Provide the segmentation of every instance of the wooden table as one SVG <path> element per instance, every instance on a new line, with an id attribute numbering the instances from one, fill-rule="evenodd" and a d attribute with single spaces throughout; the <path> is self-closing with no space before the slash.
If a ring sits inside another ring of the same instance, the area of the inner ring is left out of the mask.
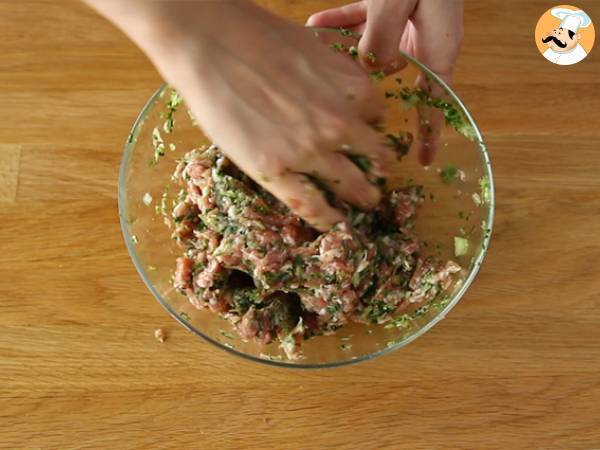
<path id="1" fill-rule="evenodd" d="M 600 42 L 584 63 L 569 67 L 552 66 L 537 53 L 532 32 L 539 16 L 552 2 L 466 1 L 466 39 L 456 75 L 456 88 L 472 110 L 487 138 L 497 180 L 497 219 L 491 250 L 479 277 L 458 307 L 426 336 L 402 350 L 367 363 L 334 370 L 310 371 L 278 370 L 237 359 L 203 342 L 177 325 L 153 299 L 134 270 L 121 237 L 116 206 L 116 180 L 123 141 L 136 114 L 161 80 L 142 54 L 113 27 L 77 2 L 0 0 L 0 278 L 0 447 L 7 449 L 184 449 L 485 449 L 600 449 Z M 263 1 L 282 14 L 300 22 L 313 10 L 343 1 Z M 578 5 L 587 10 L 600 30 L 600 2 L 579 0 Z M 170 334 L 167 343 L 159 344 L 152 335 L 158 326 Z"/>

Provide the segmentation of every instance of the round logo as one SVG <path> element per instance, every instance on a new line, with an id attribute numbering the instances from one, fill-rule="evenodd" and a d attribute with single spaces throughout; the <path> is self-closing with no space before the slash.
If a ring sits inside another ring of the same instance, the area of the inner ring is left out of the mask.
<path id="1" fill-rule="evenodd" d="M 575 6 L 567 5 L 559 5 L 548 10 L 539 18 L 535 31 L 535 42 L 540 53 L 550 62 L 560 65 L 571 65 L 582 61 L 593 48 L 595 37 L 595 30 L 590 16 L 584 11 Z"/>

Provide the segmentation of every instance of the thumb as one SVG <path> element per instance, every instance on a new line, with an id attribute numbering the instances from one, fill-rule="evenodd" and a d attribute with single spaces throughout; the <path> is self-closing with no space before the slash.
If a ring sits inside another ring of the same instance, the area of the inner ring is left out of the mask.
<path id="1" fill-rule="evenodd" d="M 399 52 L 400 42 L 409 18 L 415 8 L 416 0 L 372 0 L 367 2 L 367 12 L 366 29 L 359 43 L 358 50 L 362 63 L 368 71 L 381 70 L 392 73 L 400 67 L 401 59 Z"/>

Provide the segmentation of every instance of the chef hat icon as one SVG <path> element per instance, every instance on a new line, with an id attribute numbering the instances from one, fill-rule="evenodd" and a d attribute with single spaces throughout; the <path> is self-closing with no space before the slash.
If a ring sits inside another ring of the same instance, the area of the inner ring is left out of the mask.
<path id="1" fill-rule="evenodd" d="M 572 31 L 575 34 L 580 28 L 584 28 L 588 27 L 591 23 L 591 19 L 584 11 L 580 10 L 573 10 L 566 8 L 554 8 L 551 10 L 551 14 L 561 20 L 560 28 Z"/>

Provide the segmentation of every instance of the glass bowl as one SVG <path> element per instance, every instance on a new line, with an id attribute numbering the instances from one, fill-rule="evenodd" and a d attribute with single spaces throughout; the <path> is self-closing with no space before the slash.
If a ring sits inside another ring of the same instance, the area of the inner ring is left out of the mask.
<path id="1" fill-rule="evenodd" d="M 161 86 L 148 101 L 135 122 L 126 142 L 119 177 L 118 196 L 120 220 L 127 247 L 138 273 L 159 303 L 183 326 L 205 340 L 233 354 L 256 361 L 277 366 L 311 368 L 338 366 L 365 360 L 401 348 L 425 333 L 444 317 L 461 299 L 475 278 L 489 245 L 494 212 L 494 190 L 491 166 L 481 133 L 466 107 L 449 87 L 425 66 L 410 56 L 403 54 L 408 64 L 400 71 L 382 79 L 381 74 L 374 74 L 378 94 L 385 98 L 387 111 L 386 130 L 406 130 L 416 135 L 420 120 L 414 97 L 415 80 L 430 87 L 435 94 L 421 99 L 444 110 L 448 120 L 442 131 L 437 155 L 432 166 L 425 169 L 419 162 L 414 148 L 405 156 L 395 171 L 398 175 L 391 181 L 394 186 L 413 183 L 424 186 L 425 200 L 418 213 L 416 227 L 419 237 L 427 242 L 426 251 L 457 262 L 463 267 L 451 287 L 429 303 L 408 314 L 399 315 L 392 323 L 370 325 L 350 323 L 333 335 L 315 337 L 302 344 L 303 359 L 289 360 L 275 342 L 265 345 L 252 341 L 244 342 L 228 322 L 207 309 L 198 310 L 173 288 L 172 281 L 176 258 L 184 252 L 170 237 L 171 232 L 163 222 L 160 210 L 170 206 L 176 193 L 167 189 L 178 158 L 191 149 L 210 143 L 193 121 L 184 105 L 179 105 L 176 93 L 166 85 Z M 343 30 L 311 29 L 317 39 L 339 51 L 352 53 L 359 37 Z M 384 95 L 389 91 L 405 94 L 399 95 Z M 460 126 L 455 128 L 457 117 Z"/>

